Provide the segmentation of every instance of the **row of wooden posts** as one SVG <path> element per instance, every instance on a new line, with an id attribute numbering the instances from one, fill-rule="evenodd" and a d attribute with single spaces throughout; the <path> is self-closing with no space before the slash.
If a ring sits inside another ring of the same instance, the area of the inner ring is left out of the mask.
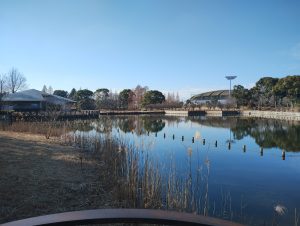
<path id="1" fill-rule="evenodd" d="M 282 159 L 285 160 L 286 153 L 283 149 L 282 152 Z M 260 155 L 263 156 L 264 152 L 264 151 L 263 147 L 260 147 Z M 243 151 L 245 154 L 246 150 L 246 145 L 243 145 Z M 205 145 L 206 143 L 206 139 L 202 139 L 202 144 Z M 230 151 L 231 147 L 231 142 L 229 142 L 228 144 L 228 148 Z M 216 139 L 215 143 L 215 147 L 218 147 L 218 142 Z M 195 139 L 196 138 L 192 137 L 192 143 L 195 143 Z M 185 138 L 183 135 L 181 138 L 182 142 L 183 140 L 184 142 Z M 172 137 L 173 140 L 175 140 L 175 134 L 173 134 Z M 166 137 L 166 134 L 164 132 L 163 136 L 165 140 Z M 150 134 L 149 130 L 147 133 L 148 137 Z M 157 137 L 157 131 L 155 134 L 155 137 Z M 119 134 L 119 129 L 117 129 L 117 130 Z M 133 135 L 133 130 L 132 133 Z"/>

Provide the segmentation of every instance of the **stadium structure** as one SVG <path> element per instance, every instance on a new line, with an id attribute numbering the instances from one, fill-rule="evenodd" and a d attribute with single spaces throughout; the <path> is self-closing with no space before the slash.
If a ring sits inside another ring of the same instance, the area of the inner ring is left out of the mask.
<path id="1" fill-rule="evenodd" d="M 222 104 L 224 104 L 228 103 L 230 95 L 230 91 L 228 90 L 215 90 L 217 91 L 212 91 L 199 94 L 195 95 L 190 98 L 190 102 L 196 104 L 201 104 L 212 103 L 210 102 L 216 101 Z"/>

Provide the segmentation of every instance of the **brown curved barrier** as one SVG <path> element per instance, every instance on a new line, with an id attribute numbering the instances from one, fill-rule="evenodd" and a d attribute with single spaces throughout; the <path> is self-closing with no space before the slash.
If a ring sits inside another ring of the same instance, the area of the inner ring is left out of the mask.
<path id="1" fill-rule="evenodd" d="M 26 219 L 2 224 L 2 226 L 16 226 L 51 225 L 51 226 L 62 225 L 94 224 L 121 223 L 138 223 L 157 224 L 180 225 L 188 225 L 211 226 L 241 226 L 243 225 L 231 222 L 214 218 L 197 215 L 193 214 L 159 210 L 141 209 L 99 209 L 97 210 L 90 210 L 70 212 L 49 215 L 31 218 Z"/>

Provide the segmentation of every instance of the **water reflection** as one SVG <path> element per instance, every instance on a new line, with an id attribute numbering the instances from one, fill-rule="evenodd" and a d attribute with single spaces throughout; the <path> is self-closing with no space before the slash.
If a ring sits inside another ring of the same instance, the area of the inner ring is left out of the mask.
<path id="1" fill-rule="evenodd" d="M 284 150 L 289 151 L 295 152 L 299 151 L 300 143 L 300 125 L 296 123 L 291 125 L 286 122 L 277 121 L 273 120 L 267 120 L 241 119 L 237 119 L 237 123 L 235 127 L 231 128 L 232 132 L 233 132 L 234 138 L 240 140 L 247 136 L 251 136 L 255 141 L 258 145 L 264 148 L 273 148 L 277 147 Z"/>
<path id="2" fill-rule="evenodd" d="M 248 136 L 254 139 L 255 143 L 262 148 L 278 148 L 290 152 L 300 152 L 300 122 L 293 122 L 279 121 L 268 119 L 252 119 L 228 117 L 230 118 L 188 117 L 144 116 L 117 116 L 113 117 L 109 116 L 104 116 L 95 121 L 82 122 L 75 124 L 78 131 L 89 131 L 94 130 L 100 133 L 108 133 L 112 132 L 113 128 L 118 128 L 125 133 L 134 133 L 138 136 L 144 135 L 150 133 L 157 133 L 163 130 L 166 126 L 170 127 L 178 125 L 180 123 L 194 123 L 215 128 L 226 128 L 230 129 L 226 142 L 229 150 L 232 144 L 234 144 L 236 140 L 242 140 Z M 180 137 L 185 134 L 175 134 L 175 136 Z M 264 155 L 262 151 L 260 155 Z"/>
<path id="3" fill-rule="evenodd" d="M 269 119 L 264 119 L 230 118 L 212 118 L 194 117 L 189 119 L 195 123 L 212 127 L 223 128 L 229 128 L 231 131 L 235 140 L 241 140 L 248 136 L 252 137 L 258 145 L 264 148 L 279 148 L 287 151 L 296 152 L 300 151 L 300 122 L 292 122 L 280 121 Z M 230 133 L 230 135 L 231 144 L 232 142 Z"/>
<path id="4" fill-rule="evenodd" d="M 161 119 L 153 119 L 145 118 L 143 119 L 144 125 L 145 130 L 151 132 L 156 133 L 162 131 L 165 126 L 165 122 Z"/>
<path id="5" fill-rule="evenodd" d="M 127 133 L 134 133 L 139 136 L 145 134 L 149 133 L 147 132 L 155 133 L 159 132 L 163 130 L 166 124 L 166 122 L 160 117 L 137 116 L 121 116 L 115 117 L 107 116 L 103 116 L 98 120 L 93 122 L 92 125 L 93 129 L 94 129 L 98 132 L 103 133 L 112 132 L 113 127 L 114 128 L 119 128 L 122 132 Z"/>

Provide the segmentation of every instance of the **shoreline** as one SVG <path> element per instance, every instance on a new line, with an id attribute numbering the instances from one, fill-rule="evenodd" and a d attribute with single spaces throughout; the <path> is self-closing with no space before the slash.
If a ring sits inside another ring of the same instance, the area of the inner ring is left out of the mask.
<path id="1" fill-rule="evenodd" d="M 215 117 L 234 116 L 238 117 L 257 118 L 276 119 L 280 120 L 293 121 L 300 121 L 300 112 L 293 112 L 271 111 L 249 110 L 222 110 L 224 111 L 218 110 L 207 110 L 203 111 L 195 110 L 190 111 L 186 110 L 182 110 L 178 111 L 174 110 L 175 111 L 165 111 L 165 115 L 170 116 L 200 116 Z"/>
<path id="2" fill-rule="evenodd" d="M 197 109 L 192 110 L 179 109 L 175 110 L 147 110 L 125 111 L 100 111 L 96 114 L 89 111 L 84 112 L 83 115 L 88 117 L 82 118 L 84 119 L 98 118 L 102 116 L 135 115 L 155 115 L 178 116 L 197 116 L 216 117 L 220 117 L 233 116 L 238 117 L 259 118 L 274 119 L 290 121 L 300 121 L 300 112 L 285 111 L 278 111 L 270 110 L 268 111 L 256 110 L 208 110 L 210 109 L 202 110 Z M 11 117 L 1 117 L 0 121 L 15 121 L 16 119 L 13 120 Z M 69 120 L 68 115 L 61 115 L 61 120 Z M 74 114 L 74 115 L 70 114 L 75 117 L 71 119 L 82 119 L 78 115 Z M 37 119 L 35 115 L 35 121 Z M 91 115 L 94 117 L 89 117 Z"/>
<path id="3" fill-rule="evenodd" d="M 249 110 L 243 110 L 245 111 L 241 111 L 240 116 L 244 117 L 257 118 L 277 119 L 281 120 L 292 121 L 300 121 L 300 112 L 290 112 L 272 111 L 267 111 Z"/>

